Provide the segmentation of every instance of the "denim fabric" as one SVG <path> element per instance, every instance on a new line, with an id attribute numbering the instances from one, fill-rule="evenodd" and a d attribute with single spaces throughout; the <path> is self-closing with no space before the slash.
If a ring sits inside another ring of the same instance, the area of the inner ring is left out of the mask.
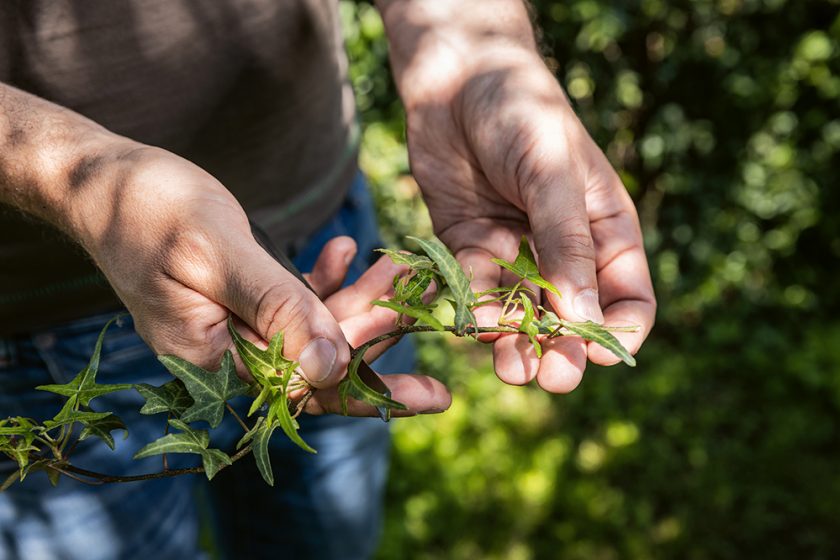
<path id="1" fill-rule="evenodd" d="M 298 558 L 351 559 L 371 557 L 377 541 L 389 443 L 387 425 L 377 419 L 357 419 L 334 416 L 312 417 L 301 417 L 301 435 L 319 454 L 306 454 L 280 434 L 273 439 L 271 451 L 275 474 L 275 488 L 264 485 L 250 457 L 219 474 L 211 484 L 201 475 L 90 487 L 65 478 L 53 489 L 43 473 L 35 473 L 0 495 L 0 560 L 205 559 L 198 545 L 200 530 L 212 549 L 229 558 Z M 111 315 L 88 318 L 29 335 L 0 339 L 0 417 L 20 415 L 41 419 L 51 417 L 62 405 L 61 397 L 32 389 L 39 384 L 66 383 L 87 364 L 99 331 Z M 95 409 L 115 411 L 132 430 L 124 441 L 116 431 L 117 449 L 113 453 L 99 441 L 83 441 L 73 454 L 75 465 L 100 472 L 130 474 L 161 470 L 160 456 L 136 461 L 130 458 L 139 448 L 163 434 L 165 415 L 143 416 L 137 412 L 143 401 L 133 390 L 105 395 L 92 403 Z M 347 278 L 352 283 L 368 266 L 378 241 L 373 208 L 363 180 L 359 175 L 339 213 L 304 244 L 293 258 L 300 270 L 310 270 L 323 244 L 336 235 L 352 235 L 360 247 Z M 162 384 L 171 378 L 136 334 L 130 318 L 111 328 L 104 342 L 99 378 L 102 382 Z M 411 371 L 414 350 L 403 341 L 375 363 L 380 372 Z M 242 431 L 229 416 L 211 435 L 211 445 L 231 451 Z M 169 455 L 171 468 L 195 464 L 192 455 Z M 0 476 L 6 477 L 15 465 L 6 459 L 0 460 Z M 246 408 L 241 398 L 236 408 Z"/>

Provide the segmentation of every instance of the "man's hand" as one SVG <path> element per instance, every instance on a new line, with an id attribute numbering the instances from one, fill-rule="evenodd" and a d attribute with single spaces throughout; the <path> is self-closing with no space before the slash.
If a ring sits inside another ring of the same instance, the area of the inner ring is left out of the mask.
<path id="1" fill-rule="evenodd" d="M 413 172 L 426 199 L 437 235 L 451 248 L 464 267 L 473 271 L 475 292 L 514 281 L 488 259 L 494 256 L 513 261 L 521 234 L 531 237 L 543 276 L 560 288 L 562 298 L 544 293 L 540 296 L 563 317 L 619 325 L 640 325 L 640 332 L 616 334 L 633 354 L 637 351 L 654 323 L 655 303 L 636 211 L 617 175 L 575 115 L 565 95 L 537 53 L 528 17 L 521 0 L 495 0 L 422 2 L 397 0 L 380 2 L 392 47 L 392 63 L 407 112 L 409 154 Z M 507 383 L 524 384 L 535 378 L 549 392 L 567 392 L 579 385 L 587 357 L 597 364 L 613 364 L 618 360 L 604 348 L 571 336 L 545 340 L 542 361 L 523 337 L 505 335 L 483 338 L 493 342 L 496 373 Z M 481 326 L 494 325 L 500 307 L 486 306 L 476 314 Z"/>

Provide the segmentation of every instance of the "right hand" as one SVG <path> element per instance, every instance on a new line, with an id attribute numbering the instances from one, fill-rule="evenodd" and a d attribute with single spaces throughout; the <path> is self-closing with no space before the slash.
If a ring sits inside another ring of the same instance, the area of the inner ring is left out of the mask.
<path id="1" fill-rule="evenodd" d="M 76 221 L 84 225 L 79 237 L 135 320 L 137 331 L 157 354 L 174 354 L 204 367 L 216 369 L 222 353 L 232 345 L 225 323 L 230 312 L 234 313 L 266 340 L 279 330 L 285 333 L 285 353 L 298 360 L 308 381 L 316 387 L 334 386 L 343 374 L 351 355 L 339 325 L 321 301 L 259 246 L 252 235 L 246 214 L 232 194 L 204 170 L 164 150 L 142 146 L 126 150 L 110 164 L 90 173 L 81 188 L 90 188 L 84 199 L 93 202 Z"/>

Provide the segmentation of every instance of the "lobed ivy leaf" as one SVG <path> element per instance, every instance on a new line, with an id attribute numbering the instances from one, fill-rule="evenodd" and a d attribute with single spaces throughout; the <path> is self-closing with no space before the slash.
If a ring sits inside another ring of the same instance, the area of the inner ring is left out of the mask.
<path id="1" fill-rule="evenodd" d="M 72 380 L 65 384 L 55 384 L 36 386 L 37 390 L 47 391 L 71 398 L 76 397 L 82 406 L 88 406 L 91 400 L 102 395 L 132 388 L 132 384 L 97 384 L 96 381 L 100 360 L 102 345 L 105 334 L 110 325 L 120 318 L 119 316 L 108 321 L 98 336 L 94 351 L 87 366 Z"/>
<path id="2" fill-rule="evenodd" d="M 123 430 L 125 440 L 128 436 L 128 429 L 122 420 L 117 416 L 113 414 L 109 415 L 101 419 L 91 421 L 86 423 L 80 435 L 79 439 L 84 440 L 92 436 L 100 438 L 107 444 L 110 449 L 115 449 L 115 443 L 111 432 L 115 430 Z"/>
<path id="3" fill-rule="evenodd" d="M 426 240 L 413 237 L 408 237 L 420 245 L 423 250 L 436 264 L 439 272 L 452 292 L 455 308 L 455 324 L 456 332 L 460 335 L 464 335 L 469 325 L 475 323 L 475 318 L 471 310 L 476 303 L 476 297 L 470 287 L 470 282 L 457 260 L 443 243 L 436 238 Z"/>
<path id="4" fill-rule="evenodd" d="M 239 356 L 256 381 L 263 385 L 265 381 L 275 376 L 277 372 L 297 368 L 297 363 L 282 356 L 283 334 L 278 332 L 269 343 L 269 347 L 265 350 L 260 349 L 256 345 L 242 337 L 233 324 L 232 316 L 228 320 L 228 330 L 233 340 Z"/>
<path id="5" fill-rule="evenodd" d="M 387 255 L 396 264 L 408 265 L 411 270 L 419 271 L 424 270 L 432 271 L 435 270 L 435 262 L 429 258 L 424 256 L 405 251 L 399 251 L 388 249 L 376 249 L 376 251 Z"/>
<path id="6" fill-rule="evenodd" d="M 79 404 L 75 396 L 69 399 L 58 413 L 54 417 L 53 419 L 44 421 L 43 425 L 49 430 L 62 426 L 69 425 L 78 422 L 85 426 L 92 422 L 104 419 L 110 415 L 110 412 L 96 412 L 88 410 L 77 410 Z"/>
<path id="7" fill-rule="evenodd" d="M 532 252 L 526 236 L 522 235 L 518 255 L 513 263 L 500 259 L 494 258 L 490 260 L 513 273 L 522 279 L 530 282 L 561 297 L 561 294 L 557 288 L 540 275 L 538 266 Z"/>
<path id="8" fill-rule="evenodd" d="M 195 403 L 187 390 L 183 382 L 179 379 L 175 379 L 161 386 L 157 387 L 146 384 L 135 385 L 135 390 L 145 399 L 145 403 L 140 410 L 141 414 L 148 415 L 166 412 L 179 417 L 190 407 Z"/>
<path id="9" fill-rule="evenodd" d="M 520 294 L 520 301 L 524 311 L 524 315 L 520 322 L 519 331 L 526 334 L 534 348 L 538 358 L 542 358 L 542 348 L 536 336 L 539 332 L 539 325 L 535 320 L 535 313 L 533 305 L 529 297 L 524 294 Z"/>
<path id="10" fill-rule="evenodd" d="M 623 346 L 617 338 L 605 327 L 591 321 L 577 323 L 567 321 L 560 319 L 560 324 L 566 329 L 586 340 L 594 342 L 602 346 L 610 351 L 631 367 L 636 366 L 636 360 Z"/>
<path id="11" fill-rule="evenodd" d="M 443 324 L 430 312 L 430 308 L 426 307 L 415 307 L 407 306 L 395 301 L 376 300 L 370 303 L 373 305 L 387 308 L 416 319 L 421 322 L 426 324 L 438 331 L 445 331 Z"/>
<path id="12" fill-rule="evenodd" d="M 206 475 L 209 481 L 224 467 L 232 464 L 230 457 L 219 449 L 208 449 L 209 443 L 209 436 L 207 430 L 196 430 L 181 420 L 172 419 L 168 422 L 172 427 L 178 429 L 181 433 L 170 433 L 143 447 L 134 456 L 134 460 L 167 453 L 193 453 L 201 456 Z"/>
<path id="13" fill-rule="evenodd" d="M 210 372 L 188 361 L 173 355 L 163 355 L 157 357 L 171 374 L 182 381 L 194 402 L 180 417 L 185 422 L 191 422 L 205 420 L 214 428 L 221 423 L 224 413 L 226 401 L 232 398 L 246 393 L 250 386 L 237 377 L 231 351 L 224 352 L 219 370 L 215 372 Z"/>

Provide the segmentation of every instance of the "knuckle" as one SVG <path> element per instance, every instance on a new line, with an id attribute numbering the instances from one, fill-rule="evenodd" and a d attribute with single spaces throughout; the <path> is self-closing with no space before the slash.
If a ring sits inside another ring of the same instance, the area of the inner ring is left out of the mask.
<path id="1" fill-rule="evenodd" d="M 274 284 L 267 289 L 259 300 L 256 309 L 256 325 L 261 335 L 267 338 L 279 331 L 286 332 L 296 330 L 309 319 L 313 311 L 307 294 L 302 293 L 287 284 Z"/>

